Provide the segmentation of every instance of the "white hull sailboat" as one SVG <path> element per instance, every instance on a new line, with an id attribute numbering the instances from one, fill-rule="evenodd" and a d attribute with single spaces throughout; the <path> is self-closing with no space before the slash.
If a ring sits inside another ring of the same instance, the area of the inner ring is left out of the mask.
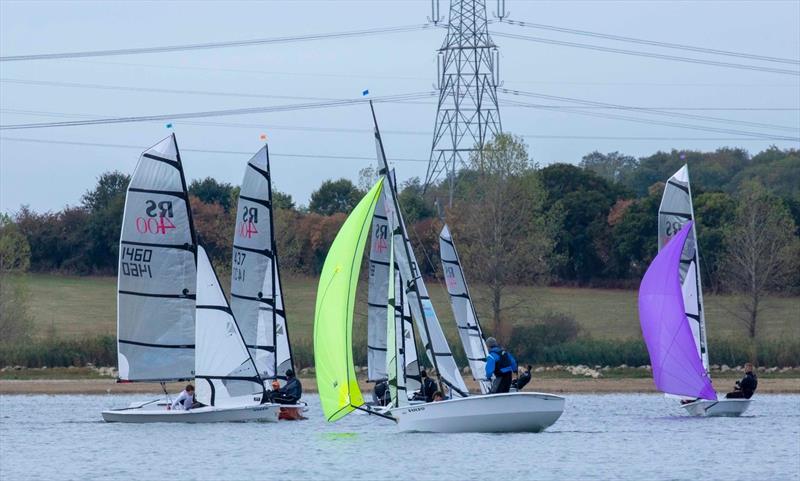
<path id="1" fill-rule="evenodd" d="M 563 413 L 565 405 L 565 398 L 550 394 L 530 392 L 478 395 L 415 405 L 409 405 L 391 409 L 386 412 L 396 419 L 400 431 L 451 433 L 482 432 L 486 433 L 541 432 L 555 423 Z"/>
<path id="2" fill-rule="evenodd" d="M 281 406 L 267 403 L 265 387 L 205 250 L 197 243 L 182 165 L 176 140 L 173 134 L 143 153 L 132 177 L 127 193 L 120 240 L 117 323 L 119 380 L 125 382 L 161 382 L 195 380 L 196 408 L 172 411 L 168 393 L 164 402 L 148 402 L 101 412 L 105 422 L 167 422 L 277 421 Z"/>
<path id="3" fill-rule="evenodd" d="M 691 402 L 681 405 L 689 415 L 696 416 L 723 417 L 737 417 L 743 414 L 749 408 L 751 401 L 750 399 L 729 399 L 707 400 L 701 399 L 696 401 Z"/>
<path id="4" fill-rule="evenodd" d="M 680 399 L 682 408 L 689 414 L 695 416 L 738 416 L 744 413 L 750 405 L 750 399 L 726 399 L 723 394 L 718 394 L 712 386 L 709 369 L 709 358 L 701 277 L 700 260 L 688 167 L 684 165 L 666 183 L 658 214 L 658 241 L 659 255 L 650 266 L 640 289 L 640 319 L 653 366 L 654 378 L 658 387 L 670 397 Z"/>
<path id="5" fill-rule="evenodd" d="M 167 401 L 163 400 L 159 402 L 145 405 L 135 404 L 125 408 L 103 411 L 102 415 L 105 422 L 138 423 L 149 423 L 172 422 L 195 423 L 238 422 L 258 421 L 263 422 L 277 422 L 281 406 L 274 404 L 251 405 L 220 407 L 212 406 L 201 407 L 187 411 L 183 410 L 169 410 Z"/>

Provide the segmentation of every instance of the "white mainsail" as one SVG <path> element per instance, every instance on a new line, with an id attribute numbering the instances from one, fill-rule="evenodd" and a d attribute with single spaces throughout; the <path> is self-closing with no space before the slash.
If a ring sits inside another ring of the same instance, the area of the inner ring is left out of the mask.
<path id="1" fill-rule="evenodd" d="M 219 281 L 204 249 L 198 245 L 197 283 L 196 346 L 195 368 L 196 396 L 198 401 L 209 406 L 229 406 L 253 404 L 260 404 L 264 392 L 263 381 L 257 371 L 256 366 L 245 343 L 234 316 L 220 285 Z"/>
<path id="2" fill-rule="evenodd" d="M 173 134 L 142 153 L 129 185 L 126 197 L 119 249 L 117 325 L 119 379 L 126 381 L 162 381 L 191 379 L 194 375 L 195 347 L 196 241 L 185 180 L 176 139 Z"/>
<path id="3" fill-rule="evenodd" d="M 421 388 L 420 364 L 419 366 L 414 323 L 404 290 L 404 284 L 399 272 L 399 267 L 395 261 L 395 282 L 396 314 L 401 320 L 400 326 L 402 334 L 400 342 L 397 346 L 398 351 L 399 361 L 404 368 L 403 375 L 404 373 L 406 392 L 409 399 L 413 398 L 413 394 Z"/>
<path id="4" fill-rule="evenodd" d="M 378 381 L 387 379 L 387 331 L 386 327 L 387 309 L 386 300 L 389 289 L 390 253 L 390 247 L 391 240 L 388 221 L 385 213 L 384 202 L 379 201 L 376 205 L 372 221 L 369 256 L 368 306 L 367 349 L 368 381 Z"/>
<path id="5" fill-rule="evenodd" d="M 231 283 L 231 306 L 260 375 L 265 378 L 285 378 L 285 371 L 292 367 L 292 362 L 277 257 L 272 204 L 272 194 L 268 147 L 265 145 L 248 161 L 241 187 L 237 208 L 236 227 L 234 235 Z"/>
<path id="6" fill-rule="evenodd" d="M 466 355 L 473 378 L 478 382 L 482 394 L 487 394 L 491 388 L 491 381 L 486 378 L 485 368 L 488 351 L 484 341 L 478 317 L 473 305 L 457 251 L 448 227 L 445 223 L 440 234 L 440 254 L 446 286 L 450 297 L 451 305 L 461 341 Z"/>
<path id="7" fill-rule="evenodd" d="M 699 353 L 706 371 L 709 369 L 709 365 L 700 271 L 696 227 L 686 241 L 681 258 L 681 279 L 685 310 L 695 341 Z M 684 165 L 680 170 L 670 177 L 666 184 L 659 209 L 658 218 L 658 249 L 661 250 L 673 236 L 677 234 L 687 222 L 694 220 L 694 215 L 689 177 L 688 166 Z"/>
<path id="8" fill-rule="evenodd" d="M 385 188 L 382 193 L 385 210 L 393 236 L 395 255 L 401 276 L 404 281 L 404 291 L 412 316 L 416 323 L 429 360 L 444 383 L 460 396 L 468 396 L 468 391 L 441 327 L 414 255 L 413 251 L 397 200 L 396 181 L 388 169 L 380 136 L 376 126 L 375 134 L 379 165 L 379 173 L 387 176 L 390 188 Z"/>
<path id="9" fill-rule="evenodd" d="M 397 407 L 408 403 L 408 395 L 405 382 L 405 365 L 403 351 L 403 331 L 402 300 L 397 296 L 402 290 L 402 284 L 397 282 L 399 279 L 395 273 L 392 237 L 390 239 L 389 248 L 390 253 L 387 274 L 387 283 L 386 334 L 386 365 L 387 381 L 390 394 L 391 406 Z"/>

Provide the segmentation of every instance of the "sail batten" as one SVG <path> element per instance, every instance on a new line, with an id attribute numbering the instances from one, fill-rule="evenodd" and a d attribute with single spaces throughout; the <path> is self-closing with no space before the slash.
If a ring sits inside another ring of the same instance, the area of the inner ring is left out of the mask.
<path id="1" fill-rule="evenodd" d="M 142 153 L 127 190 L 120 238 L 117 297 L 117 328 L 119 379 L 126 381 L 165 381 L 189 379 L 194 376 L 195 346 L 196 241 L 184 175 L 176 140 L 174 134 Z"/>
<path id="2" fill-rule="evenodd" d="M 684 300 L 681 282 L 680 259 L 694 222 L 689 222 L 663 247 L 651 264 L 642 280 L 639 291 L 639 317 L 643 335 L 650 357 L 655 385 L 662 391 L 668 394 L 715 400 L 716 395 L 701 358 L 695 347 L 695 342 L 690 323 L 685 313 Z"/>
<path id="3" fill-rule="evenodd" d="M 440 254 L 446 286 L 450 299 L 452 309 L 460 337 L 474 381 L 478 381 L 481 393 L 486 394 L 491 390 L 491 381 L 485 377 L 485 361 L 488 354 L 488 350 L 485 344 L 478 317 L 471 299 L 459 256 L 448 227 L 445 223 L 440 234 Z"/>

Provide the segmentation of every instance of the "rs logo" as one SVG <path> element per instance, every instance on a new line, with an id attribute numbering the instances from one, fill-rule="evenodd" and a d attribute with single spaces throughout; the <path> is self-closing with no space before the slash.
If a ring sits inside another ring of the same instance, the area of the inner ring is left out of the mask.
<path id="1" fill-rule="evenodd" d="M 258 222 L 258 209 L 255 207 L 248 207 L 244 206 L 242 211 L 241 218 L 242 222 L 239 228 L 239 233 L 241 236 L 249 239 L 255 234 L 259 232 L 256 226 Z"/>
<path id="2" fill-rule="evenodd" d="M 375 232 L 374 231 L 375 239 L 374 248 L 377 253 L 382 253 L 388 249 L 387 241 L 388 235 L 388 225 L 384 224 L 380 225 L 376 225 Z"/>
<path id="3" fill-rule="evenodd" d="M 170 219 L 174 217 L 172 201 L 165 201 L 145 200 L 145 211 L 146 217 L 137 217 L 135 222 L 138 233 L 145 233 L 166 235 L 168 229 L 176 229 L 175 225 Z"/>

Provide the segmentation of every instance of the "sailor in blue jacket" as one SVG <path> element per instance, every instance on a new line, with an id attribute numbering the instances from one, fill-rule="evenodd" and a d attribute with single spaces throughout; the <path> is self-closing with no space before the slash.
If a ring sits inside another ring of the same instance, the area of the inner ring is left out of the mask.
<path id="1" fill-rule="evenodd" d="M 485 370 L 487 379 L 491 379 L 494 376 L 490 393 L 505 393 L 509 392 L 512 382 L 512 377 L 517 371 L 517 363 L 514 357 L 508 352 L 500 347 L 494 337 L 490 337 L 486 341 L 487 348 L 489 348 L 489 353 L 486 359 L 486 365 Z"/>

